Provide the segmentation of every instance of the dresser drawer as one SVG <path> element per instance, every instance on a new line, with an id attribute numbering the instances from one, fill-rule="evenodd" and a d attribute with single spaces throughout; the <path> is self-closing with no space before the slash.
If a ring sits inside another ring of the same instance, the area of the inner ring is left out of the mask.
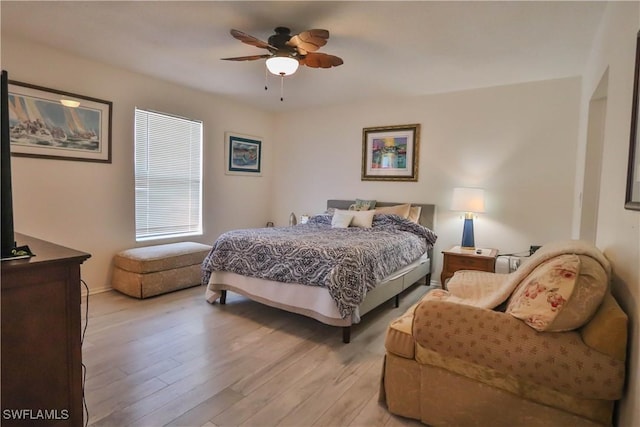
<path id="1" fill-rule="evenodd" d="M 447 261 L 447 265 L 448 269 L 456 271 L 465 269 L 470 270 L 484 270 L 482 271 L 492 270 L 492 266 L 495 261 L 493 258 L 489 258 L 469 257 L 458 256 L 456 257 L 450 257 Z"/>

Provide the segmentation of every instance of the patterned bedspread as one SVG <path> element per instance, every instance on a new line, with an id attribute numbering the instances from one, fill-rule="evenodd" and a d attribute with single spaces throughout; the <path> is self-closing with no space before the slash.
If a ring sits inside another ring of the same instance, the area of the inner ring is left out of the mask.
<path id="1" fill-rule="evenodd" d="M 311 218 L 308 223 L 290 227 L 250 229 L 229 231 L 218 238 L 203 263 L 203 284 L 207 285 L 212 271 L 227 271 L 242 275 L 275 281 L 327 287 L 343 318 L 350 316 L 353 311 L 364 299 L 368 290 L 372 289 L 378 282 L 400 268 L 412 262 L 433 246 L 437 237 L 432 231 L 420 225 L 394 215 L 375 215 L 372 228 L 331 228 L 331 215 L 318 215 Z"/>

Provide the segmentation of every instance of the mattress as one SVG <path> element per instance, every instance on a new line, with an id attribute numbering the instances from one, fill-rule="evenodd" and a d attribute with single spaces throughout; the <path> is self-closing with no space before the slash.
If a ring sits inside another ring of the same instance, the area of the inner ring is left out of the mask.
<path id="1" fill-rule="evenodd" d="M 389 275 L 379 282 L 373 290 L 369 292 L 362 304 L 353 311 L 350 318 L 343 318 L 340 313 L 335 302 L 326 288 L 295 283 L 284 283 L 276 281 L 245 276 L 236 273 L 225 271 L 213 271 L 208 282 L 205 296 L 208 302 L 213 303 L 220 297 L 222 290 L 228 290 L 248 297 L 263 304 L 304 315 L 334 326 L 348 326 L 352 324 L 359 323 L 361 315 L 378 305 L 379 301 L 371 302 L 369 298 L 386 300 L 397 294 L 398 288 L 404 289 L 429 273 L 431 265 L 429 255 L 425 252 L 420 258 Z"/>

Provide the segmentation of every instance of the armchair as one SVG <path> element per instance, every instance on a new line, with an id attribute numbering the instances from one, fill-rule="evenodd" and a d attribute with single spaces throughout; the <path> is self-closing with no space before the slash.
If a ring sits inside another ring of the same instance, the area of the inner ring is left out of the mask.
<path id="1" fill-rule="evenodd" d="M 627 318 L 609 291 L 610 266 L 604 255 L 589 243 L 578 241 L 566 241 L 543 246 L 513 274 L 503 274 L 469 271 L 458 271 L 448 283 L 448 291 L 435 290 L 428 293 L 402 316 L 391 323 L 387 331 L 385 362 L 382 377 L 380 398 L 394 414 L 416 419 L 433 426 L 449 425 L 536 426 L 594 426 L 611 425 L 614 403 L 623 396 L 627 334 Z"/>

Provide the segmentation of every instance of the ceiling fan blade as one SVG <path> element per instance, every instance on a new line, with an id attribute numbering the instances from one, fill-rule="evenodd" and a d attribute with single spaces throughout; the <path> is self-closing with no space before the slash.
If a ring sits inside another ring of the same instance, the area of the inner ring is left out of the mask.
<path id="1" fill-rule="evenodd" d="M 310 52 L 303 58 L 299 60 L 301 65 L 305 65 L 312 68 L 329 68 L 341 65 L 343 64 L 343 60 L 337 56 L 320 53 Z"/>
<path id="2" fill-rule="evenodd" d="M 232 29 L 229 33 L 235 38 L 246 44 L 261 48 L 275 51 L 277 48 L 265 42 L 243 32 L 238 30 Z"/>
<path id="3" fill-rule="evenodd" d="M 291 38 L 286 44 L 297 48 L 300 54 L 305 54 L 308 52 L 314 52 L 326 44 L 329 37 L 329 31 L 322 29 L 312 29 L 300 33 L 291 37 Z"/>
<path id="4" fill-rule="evenodd" d="M 240 61 L 248 61 L 262 59 L 268 58 L 272 56 L 271 54 L 265 54 L 261 55 L 256 55 L 237 57 L 225 58 L 221 58 L 221 60 Z"/>

